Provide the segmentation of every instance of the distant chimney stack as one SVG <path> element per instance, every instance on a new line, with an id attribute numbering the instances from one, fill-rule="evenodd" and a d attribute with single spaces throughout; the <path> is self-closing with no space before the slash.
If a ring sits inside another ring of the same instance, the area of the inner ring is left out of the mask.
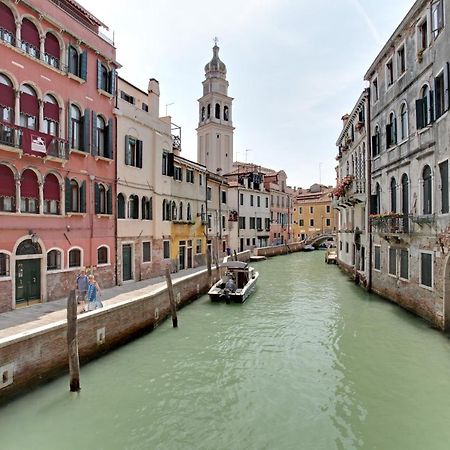
<path id="1" fill-rule="evenodd" d="M 152 78 L 149 81 L 148 85 L 148 89 L 149 103 L 150 103 L 149 107 L 152 114 L 155 114 L 156 117 L 159 117 L 159 102 L 160 92 L 159 83 L 156 79 Z"/>
<path id="2" fill-rule="evenodd" d="M 348 122 L 349 118 L 349 115 L 348 114 L 344 114 L 341 119 L 343 122 L 343 127 L 345 127 Z"/>

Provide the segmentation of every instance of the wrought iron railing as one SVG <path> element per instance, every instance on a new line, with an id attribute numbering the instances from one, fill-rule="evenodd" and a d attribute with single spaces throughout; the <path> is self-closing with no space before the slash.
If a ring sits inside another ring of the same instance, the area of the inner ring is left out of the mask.
<path id="1" fill-rule="evenodd" d="M 409 214 L 388 214 L 384 215 L 380 214 L 381 215 L 372 215 L 370 219 L 374 232 L 382 234 L 401 234 L 410 233 L 412 230 L 411 222 L 412 216 Z"/>

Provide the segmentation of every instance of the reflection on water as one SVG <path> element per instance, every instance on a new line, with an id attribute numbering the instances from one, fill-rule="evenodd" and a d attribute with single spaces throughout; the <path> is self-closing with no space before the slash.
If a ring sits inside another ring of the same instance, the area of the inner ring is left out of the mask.
<path id="1" fill-rule="evenodd" d="M 179 312 L 180 328 L 173 330 L 169 321 L 150 334 L 82 368 L 82 393 L 74 397 L 67 392 L 68 379 L 61 378 L 0 409 L 0 449 L 220 449 L 363 449 L 400 450 L 448 449 L 450 440 L 450 347 L 448 339 L 394 305 L 361 291 L 334 267 L 324 265 L 322 252 L 287 255 L 257 264 L 261 274 L 257 291 L 244 305 L 211 304 L 206 296 Z"/>

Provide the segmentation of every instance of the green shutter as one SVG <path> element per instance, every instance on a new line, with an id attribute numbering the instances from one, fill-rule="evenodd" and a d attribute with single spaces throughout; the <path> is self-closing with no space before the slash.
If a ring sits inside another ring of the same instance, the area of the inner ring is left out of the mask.
<path id="1" fill-rule="evenodd" d="M 91 152 L 93 156 L 97 156 L 98 152 L 97 141 L 97 115 L 93 110 L 92 112 L 92 135 L 91 148 Z"/>
<path id="2" fill-rule="evenodd" d="M 419 99 L 415 101 L 416 105 L 416 125 L 418 131 L 424 127 L 423 106 L 423 99 Z"/>
<path id="3" fill-rule="evenodd" d="M 71 208 L 71 181 L 70 179 L 66 177 L 65 180 L 65 208 L 66 214 L 72 211 Z"/>
<path id="4" fill-rule="evenodd" d="M 82 119 L 82 146 L 83 146 L 82 150 L 85 152 L 89 153 L 90 149 L 90 109 L 85 109 L 83 118 Z"/>
<path id="5" fill-rule="evenodd" d="M 129 148 L 129 136 L 127 135 L 125 135 L 125 164 L 127 165 L 131 165 L 131 160 Z"/>
<path id="6" fill-rule="evenodd" d="M 112 198 L 113 186 L 111 185 L 108 186 L 107 197 L 107 214 L 111 215 L 112 213 Z"/>
<path id="7" fill-rule="evenodd" d="M 101 89 L 102 77 L 101 63 L 100 60 L 97 60 L 97 88 L 100 89 Z"/>
<path id="8" fill-rule="evenodd" d="M 71 105 L 69 101 L 68 105 L 67 118 L 68 116 L 67 127 L 67 139 L 69 147 L 70 148 L 72 148 L 72 123 L 71 118 L 72 120 L 71 113 Z"/>
<path id="9" fill-rule="evenodd" d="M 95 212 L 96 214 L 100 214 L 101 213 L 100 208 L 100 189 L 98 183 L 95 182 L 94 184 L 95 202 Z"/>
<path id="10" fill-rule="evenodd" d="M 80 188 L 80 211 L 81 213 L 85 213 L 86 211 L 86 181 L 83 181 L 83 182 Z"/>
<path id="11" fill-rule="evenodd" d="M 429 92 L 429 101 L 428 99 L 429 106 L 429 110 L 430 124 L 432 121 L 433 123 L 435 119 L 434 110 L 434 93 L 431 89 Z"/>
<path id="12" fill-rule="evenodd" d="M 109 74 L 109 84 L 108 89 L 109 87 L 109 93 L 115 96 L 116 92 L 116 84 L 117 74 L 115 69 L 112 69 Z"/>
<path id="13" fill-rule="evenodd" d="M 142 168 L 143 147 L 143 143 L 141 140 L 137 140 L 136 149 L 136 167 L 141 168 Z"/>
<path id="14" fill-rule="evenodd" d="M 80 77 L 85 80 L 87 80 L 87 51 L 85 51 L 81 53 L 80 58 Z"/>
<path id="15" fill-rule="evenodd" d="M 107 130 L 106 154 L 108 158 L 113 159 L 114 152 L 113 151 L 114 140 L 113 137 L 114 136 L 113 131 L 113 119 L 109 119 L 108 121 Z"/>

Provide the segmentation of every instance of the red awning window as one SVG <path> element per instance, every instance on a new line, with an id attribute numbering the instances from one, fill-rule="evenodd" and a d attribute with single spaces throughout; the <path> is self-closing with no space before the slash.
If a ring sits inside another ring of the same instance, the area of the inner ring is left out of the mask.
<path id="1" fill-rule="evenodd" d="M 54 57 L 55 58 L 59 59 L 60 57 L 60 46 L 57 38 L 51 33 L 47 33 L 45 41 L 45 52 L 49 55 Z"/>
<path id="2" fill-rule="evenodd" d="M 14 108 L 15 104 L 14 90 L 13 90 L 12 86 L 9 86 L 0 82 L 0 105 L 7 107 Z"/>
<path id="3" fill-rule="evenodd" d="M 21 196 L 24 197 L 39 199 L 39 191 L 37 175 L 31 169 L 27 169 L 22 173 L 21 182 Z"/>
<path id="4" fill-rule="evenodd" d="M 16 29 L 16 28 L 14 16 L 10 9 L 4 4 L 5 3 L 0 2 L 0 27 L 8 31 L 14 35 L 15 37 Z"/>
<path id="5" fill-rule="evenodd" d="M 52 120 L 56 122 L 59 122 L 59 105 L 45 101 L 44 104 L 44 118 L 46 118 Z"/>
<path id="6" fill-rule="evenodd" d="M 21 92 L 20 97 L 20 111 L 31 116 L 38 117 L 39 113 L 39 109 L 38 100 L 36 96 L 28 94 L 24 92 Z"/>
<path id="7" fill-rule="evenodd" d="M 60 187 L 59 182 L 57 178 L 54 174 L 48 174 L 45 179 L 44 186 L 43 194 L 44 196 L 44 200 L 55 200 L 59 201 L 60 199 Z"/>
<path id="8" fill-rule="evenodd" d="M 15 197 L 15 184 L 14 175 L 11 169 L 4 165 L 0 165 L 0 196 Z"/>
<path id="9" fill-rule="evenodd" d="M 25 18 L 22 23 L 21 32 L 21 40 L 33 45 L 38 51 L 40 47 L 40 40 L 38 31 L 35 25 L 29 20 Z"/>

